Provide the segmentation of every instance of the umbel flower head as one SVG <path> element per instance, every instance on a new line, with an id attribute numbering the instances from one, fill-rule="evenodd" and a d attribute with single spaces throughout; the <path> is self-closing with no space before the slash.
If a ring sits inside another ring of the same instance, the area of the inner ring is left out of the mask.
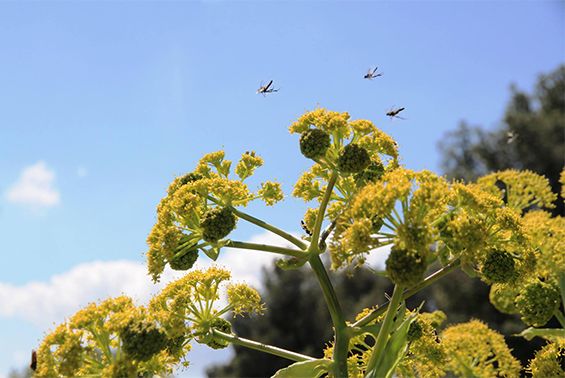
<path id="1" fill-rule="evenodd" d="M 34 376 L 47 378 L 58 377 L 95 376 L 102 377 L 135 377 L 140 375 L 169 374 L 190 348 L 190 344 L 183 344 L 173 352 L 166 347 L 172 340 L 166 332 L 162 322 L 158 325 L 152 313 L 142 307 L 136 307 L 130 298 L 123 296 L 106 300 L 98 304 L 93 303 L 82 309 L 44 338 L 37 352 L 37 368 Z"/>
<path id="2" fill-rule="evenodd" d="M 229 312 L 235 315 L 260 314 L 265 310 L 257 291 L 243 283 L 227 284 L 231 277 L 229 270 L 213 266 L 206 270 L 192 270 L 186 276 L 170 283 L 156 296 L 151 301 L 149 307 L 160 323 L 164 324 L 168 334 L 174 336 L 185 336 L 205 344 L 212 343 L 214 348 L 226 343 L 213 337 L 211 329 L 214 328 L 227 333 L 231 332 L 231 328 L 221 316 Z M 225 288 L 228 303 L 221 307 L 217 302 Z"/>
<path id="3" fill-rule="evenodd" d="M 154 281 L 158 281 L 166 265 L 170 265 L 174 269 L 186 270 L 190 268 L 200 251 L 209 256 L 218 256 L 220 250 L 225 244 L 223 240 L 235 228 L 237 219 L 232 210 L 239 206 L 245 206 L 254 199 L 262 199 L 269 207 L 284 198 L 280 184 L 269 181 L 262 183 L 256 193 L 252 193 L 244 181 L 253 175 L 256 169 L 263 164 L 263 160 L 253 152 L 244 152 L 235 169 L 236 178 L 230 177 L 232 161 L 226 160 L 223 150 L 203 155 L 193 172 L 177 177 L 168 187 L 167 196 L 162 199 L 157 209 L 157 220 L 147 239 L 149 249 L 147 253 L 148 269 Z"/>
<path id="4" fill-rule="evenodd" d="M 452 372 L 458 377 L 518 377 L 520 373 L 520 363 L 512 355 L 504 340 L 503 336 L 495 331 L 490 329 L 483 323 L 477 320 L 473 320 L 469 322 L 451 326 L 445 329 L 441 335 L 442 343 L 445 347 L 448 358 L 447 369 Z"/>
<path id="5" fill-rule="evenodd" d="M 535 358 L 530 361 L 529 370 L 531 371 L 533 378 L 560 377 L 565 377 L 565 340 L 561 339 L 546 345 L 540 350 L 536 352 Z"/>

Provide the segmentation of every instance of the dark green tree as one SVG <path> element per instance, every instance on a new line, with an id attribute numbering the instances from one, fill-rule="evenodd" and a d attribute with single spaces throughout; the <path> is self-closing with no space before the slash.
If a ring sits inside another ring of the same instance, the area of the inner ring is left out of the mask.
<path id="1" fill-rule="evenodd" d="M 540 76 L 532 94 L 525 93 L 512 86 L 511 91 L 511 98 L 506 108 L 504 118 L 495 130 L 486 130 L 482 128 L 469 126 L 466 122 L 462 122 L 456 130 L 448 133 L 439 144 L 442 156 L 441 165 L 443 171 L 448 177 L 470 181 L 489 172 L 513 168 L 521 170 L 530 170 L 543 175 L 549 179 L 553 191 L 559 195 L 560 191 L 559 175 L 565 163 L 565 64 L 548 74 Z M 557 199 L 554 215 L 565 215 L 562 197 Z"/>
<path id="2" fill-rule="evenodd" d="M 511 98 L 506 108 L 504 118 L 495 130 L 486 130 L 479 127 L 471 127 L 463 121 L 456 130 L 448 133 L 439 145 L 442 155 L 442 167 L 445 174 L 451 178 L 472 181 L 480 176 L 490 172 L 513 168 L 522 170 L 527 169 L 543 175 L 548 178 L 554 193 L 560 195 L 561 190 L 559 175 L 565 164 L 565 64 L 548 74 L 540 75 L 533 94 L 524 93 L 512 85 L 511 90 Z M 489 287 L 477 279 L 472 279 L 461 272 L 457 272 L 422 293 L 432 299 L 436 305 L 447 313 L 449 322 L 462 322 L 474 317 L 485 320 L 489 326 L 508 336 L 517 333 L 525 327 L 516 316 L 508 316 L 497 311 L 488 301 Z M 519 337 L 506 336 L 506 341 L 513 350 L 513 354 L 525 365 L 535 352 L 544 342 L 540 339 L 533 339 L 530 343 Z M 555 204 L 554 215 L 565 215 L 563 199 L 559 196 Z"/>

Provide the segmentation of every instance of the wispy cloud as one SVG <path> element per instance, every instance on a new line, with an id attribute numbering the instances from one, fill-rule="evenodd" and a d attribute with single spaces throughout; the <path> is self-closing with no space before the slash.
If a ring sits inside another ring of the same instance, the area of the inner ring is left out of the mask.
<path id="1" fill-rule="evenodd" d="M 98 261 L 82 263 L 65 272 L 52 276 L 48 280 L 31 282 L 21 285 L 16 285 L 0 282 L 0 317 L 11 317 L 25 320 L 45 330 L 54 323 L 59 323 L 82 307 L 91 302 L 114 296 L 125 294 L 135 299 L 138 304 L 144 304 L 167 283 L 184 275 L 185 272 L 166 271 L 159 284 L 155 285 L 148 276 L 145 264 L 140 261 L 119 260 L 115 261 Z M 243 281 L 255 287 L 260 286 L 260 276 L 262 268 L 271 264 L 276 255 L 271 255 L 260 251 L 237 250 L 226 248 L 217 262 L 218 265 L 228 267 L 232 272 L 233 281 Z M 251 242 L 287 246 L 287 242 L 277 236 L 261 234 L 250 238 Z M 201 255 L 194 268 L 205 268 L 215 263 Z"/>
<path id="2" fill-rule="evenodd" d="M 40 161 L 35 164 L 24 168 L 21 173 L 18 179 L 5 193 L 6 199 L 10 202 L 33 208 L 45 208 L 55 206 L 60 203 L 60 194 L 54 186 L 55 178 L 55 172 L 47 167 L 45 161 Z"/>

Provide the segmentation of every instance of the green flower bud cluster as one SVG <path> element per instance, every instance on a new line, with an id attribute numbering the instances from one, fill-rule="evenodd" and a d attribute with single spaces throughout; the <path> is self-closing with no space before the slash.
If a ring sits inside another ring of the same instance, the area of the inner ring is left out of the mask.
<path id="1" fill-rule="evenodd" d="M 410 324 L 407 335 L 407 340 L 410 342 L 417 340 L 421 338 L 423 334 L 423 328 L 421 322 L 417 319 Z"/>
<path id="2" fill-rule="evenodd" d="M 337 161 L 337 166 L 340 171 L 345 174 L 357 173 L 361 172 L 368 167 L 371 161 L 370 156 L 368 152 L 365 148 L 358 145 L 354 143 L 350 143 L 350 144 L 344 147 L 340 152 Z"/>
<path id="3" fill-rule="evenodd" d="M 169 263 L 170 267 L 174 270 L 185 271 L 191 269 L 198 257 L 198 251 L 195 247 L 195 243 L 191 245 L 183 248 L 179 248 L 179 250 L 177 253 Z"/>
<path id="4" fill-rule="evenodd" d="M 122 348 L 127 355 L 138 361 L 146 361 L 167 347 L 168 340 L 166 334 L 157 327 L 155 323 L 143 320 L 132 320 L 124 329 L 121 334 L 122 344 Z"/>
<path id="5" fill-rule="evenodd" d="M 232 327 L 230 322 L 222 318 L 214 318 L 210 323 L 210 328 L 213 328 L 224 333 L 231 334 L 232 331 Z M 229 342 L 225 340 L 216 338 L 212 338 L 205 344 L 214 349 L 221 349 L 226 348 L 229 344 Z"/>
<path id="6" fill-rule="evenodd" d="M 309 129 L 301 134 L 299 142 L 300 146 L 301 153 L 306 157 L 312 159 L 318 159 L 324 156 L 327 150 L 330 146 L 330 137 L 328 133 L 319 129 Z"/>
<path id="7" fill-rule="evenodd" d="M 214 208 L 207 211 L 203 216 L 201 221 L 201 225 L 203 232 L 203 238 L 205 241 L 214 243 L 228 235 L 235 227 L 236 223 L 236 218 L 232 211 L 229 208 L 226 207 L 222 208 Z"/>
<path id="8" fill-rule="evenodd" d="M 558 289 L 550 283 L 538 281 L 529 284 L 524 287 L 516 299 L 515 303 L 523 322 L 531 326 L 540 327 L 546 324 L 552 317 L 554 313 L 558 308 L 560 303 L 560 294 Z"/>
<path id="9" fill-rule="evenodd" d="M 496 249 L 491 249 L 487 254 L 487 256 L 482 266 L 481 271 L 483 278 L 489 283 L 506 283 L 516 277 L 516 271 L 514 258 L 510 253 Z"/>
<path id="10" fill-rule="evenodd" d="M 394 245 L 391 249 L 390 253 L 386 261 L 386 271 L 389 277 L 395 284 L 408 288 L 413 286 L 422 280 L 427 266 L 425 257 L 418 250 L 407 250 Z"/>

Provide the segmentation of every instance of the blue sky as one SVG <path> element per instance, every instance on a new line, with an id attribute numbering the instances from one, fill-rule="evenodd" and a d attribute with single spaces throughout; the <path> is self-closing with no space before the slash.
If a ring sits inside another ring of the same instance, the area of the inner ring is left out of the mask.
<path id="1" fill-rule="evenodd" d="M 146 236 L 154 221 L 155 207 L 173 176 L 191 170 L 202 153 L 224 148 L 231 159 L 252 148 L 265 158 L 266 164 L 258 173 L 259 179 L 277 178 L 287 191 L 308 163 L 297 151 L 297 138 L 288 134 L 287 126 L 303 112 L 319 106 L 350 112 L 353 118 L 367 118 L 397 139 L 405 166 L 438 171 L 437 141 L 462 119 L 493 128 L 501 118 L 511 82 L 530 92 L 538 74 L 550 71 L 565 61 L 565 2 L 474 1 L 437 1 L 433 2 L 237 2 L 0 2 L 0 213 L 1 244 L 0 285 L 0 375 L 24 363 L 46 328 L 40 318 L 61 321 L 67 314 L 64 307 L 51 309 L 48 301 L 34 308 L 37 296 L 69 297 L 68 303 L 92 300 L 125 288 L 106 277 L 104 289 L 81 290 L 80 286 L 55 296 L 54 289 L 72 285 L 72 270 L 100 260 L 99 272 L 117 269 L 116 260 L 131 265 L 132 272 L 142 266 Z M 270 210 L 254 205 L 250 211 L 297 233 L 304 204 L 292 199 Z M 197 377 L 210 356 L 203 350 L 189 358 L 197 363 L 184 375 Z M 279 92 L 266 97 L 255 94 L 260 82 L 274 79 Z M 393 106 L 404 106 L 406 120 L 390 120 L 384 115 Z M 370 82 L 361 78 L 369 67 L 378 65 L 384 76 Z M 241 238 L 255 237 L 262 232 L 242 224 L 236 234 Z"/>

